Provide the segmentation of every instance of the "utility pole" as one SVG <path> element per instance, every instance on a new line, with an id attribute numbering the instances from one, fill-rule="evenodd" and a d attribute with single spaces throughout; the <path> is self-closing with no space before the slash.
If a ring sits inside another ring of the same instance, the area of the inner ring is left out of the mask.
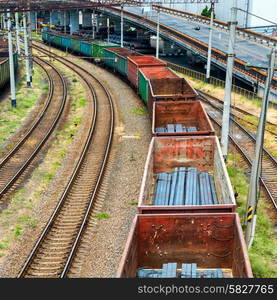
<path id="1" fill-rule="evenodd" d="M 67 13 L 68 12 L 64 11 L 64 33 L 66 34 L 67 33 L 66 26 L 67 22 L 66 21 L 67 17 Z"/>
<path id="2" fill-rule="evenodd" d="M 12 32 L 11 19 L 11 15 L 9 11 L 7 14 L 8 38 L 8 42 L 9 56 L 9 61 L 10 77 L 10 81 L 11 99 L 11 103 L 12 107 L 16 107 L 16 97 L 15 78 L 14 66 L 13 51 Z"/>
<path id="3" fill-rule="evenodd" d="M 29 44 L 29 39 L 27 25 L 27 17 L 26 13 L 23 13 L 23 20 L 24 38 L 25 58 L 26 73 L 26 77 L 27 87 L 31 87 L 31 70 L 30 61 Z"/>
<path id="4" fill-rule="evenodd" d="M 107 41 L 109 44 L 110 36 L 110 25 L 109 18 L 107 18 Z"/>
<path id="5" fill-rule="evenodd" d="M 38 14 L 37 12 L 34 12 L 35 16 L 35 31 L 37 35 L 38 27 L 38 16 L 37 18 Z"/>
<path id="6" fill-rule="evenodd" d="M 123 41 L 124 27 L 123 11 L 123 4 L 121 4 L 121 25 L 120 23 L 121 27 L 121 46 L 123 49 Z"/>
<path id="7" fill-rule="evenodd" d="M 258 192 L 259 188 L 259 181 L 261 170 L 261 163 L 263 148 L 264 138 L 264 134 L 266 122 L 266 118 L 269 99 L 270 87 L 276 66 L 277 46 L 271 50 L 271 52 L 268 67 L 268 72 L 265 87 L 261 110 L 257 132 L 256 136 L 256 140 L 255 157 L 252 164 L 250 182 L 248 193 L 246 212 L 246 219 L 245 217 L 246 225 L 246 242 L 249 249 L 251 247 L 254 239 L 255 231 L 257 216 Z"/>
<path id="8" fill-rule="evenodd" d="M 206 82 L 209 83 L 210 81 L 210 77 L 211 61 L 211 57 L 212 39 L 213 24 L 214 14 L 214 2 L 211 2 L 211 16 L 210 23 L 209 34 L 208 51 L 207 63 L 206 74 Z"/>
<path id="9" fill-rule="evenodd" d="M 160 27 L 160 8 L 158 8 L 157 13 L 158 13 L 157 20 L 157 27 L 156 42 L 156 58 L 159 58 L 159 43 Z"/>
<path id="10" fill-rule="evenodd" d="M 15 14 L 15 18 L 16 34 L 16 38 L 17 52 L 20 57 L 21 52 L 20 43 L 19 29 L 20 31 L 19 23 L 18 12 L 16 12 Z"/>
<path id="11" fill-rule="evenodd" d="M 95 9 L 93 9 L 92 18 L 92 37 L 94 41 L 95 38 Z"/>
<path id="12" fill-rule="evenodd" d="M 31 14 L 30 10 L 27 14 L 27 26 L 28 34 L 29 42 L 28 40 L 29 50 L 29 63 L 31 72 L 30 77 L 30 81 L 32 82 L 33 67 L 33 63 L 32 42 L 32 36 L 31 19 Z"/>
<path id="13" fill-rule="evenodd" d="M 223 156 L 225 161 L 227 160 L 228 148 L 229 129 L 230 113 L 231 98 L 232 82 L 233 69 L 235 53 L 235 37 L 237 21 L 237 0 L 235 0 L 233 4 L 236 6 L 231 8 L 231 22 L 229 23 L 230 29 L 229 45 L 228 49 L 227 60 L 227 64 L 225 84 L 224 105 L 223 110 L 222 127 L 221 136 L 221 140 Z"/>

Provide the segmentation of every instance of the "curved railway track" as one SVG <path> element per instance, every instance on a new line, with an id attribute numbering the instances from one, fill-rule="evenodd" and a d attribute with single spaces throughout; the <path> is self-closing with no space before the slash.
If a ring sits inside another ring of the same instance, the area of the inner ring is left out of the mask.
<path id="1" fill-rule="evenodd" d="M 232 117 L 230 120 L 230 133 L 229 137 L 231 141 L 238 151 L 243 157 L 249 166 L 250 168 L 255 154 L 255 148 L 256 140 L 254 135 L 247 130 L 235 120 Z M 260 183 L 267 197 L 271 202 L 275 209 L 275 212 L 277 212 L 277 160 L 265 149 L 263 149 L 262 162 L 262 171 L 260 179 Z M 222 117 L 222 109 L 216 105 L 207 98 L 201 95 L 201 100 L 205 102 L 205 107 L 208 114 L 212 121 L 221 129 Z"/>
<path id="2" fill-rule="evenodd" d="M 232 105 L 231 107 L 233 110 L 233 112 L 231 114 L 233 118 L 236 118 L 243 121 L 244 122 L 256 127 L 258 125 L 248 120 L 245 120 L 242 116 L 248 115 L 246 116 L 254 117 L 257 121 L 258 123 L 258 117 L 255 115 L 246 111 L 246 110 L 240 108 L 236 106 Z M 210 102 L 215 104 L 215 105 L 219 104 L 221 109 L 223 108 L 223 104 L 224 102 L 220 99 L 213 96 L 200 90 L 197 90 L 197 91 L 200 95 L 201 96 L 207 99 L 209 99 Z M 274 135 L 277 135 L 277 124 L 267 121 L 267 126 L 270 126 L 274 128 L 275 129 L 271 129 L 265 128 L 266 131 Z M 233 113 L 236 112 L 235 114 Z"/>
<path id="3" fill-rule="evenodd" d="M 37 59 L 34 61 L 45 70 L 49 81 L 49 91 L 46 103 L 39 115 L 25 134 L 7 154 L 0 160 L 0 171 L 1 175 L 0 180 L 0 199 L 14 186 L 21 175 L 28 167 L 50 136 L 57 124 L 62 114 L 67 97 L 67 86 L 64 78 L 60 72 L 53 66 L 46 61 L 41 59 Z"/>
<path id="4" fill-rule="evenodd" d="M 85 69 L 68 60 L 55 55 L 55 59 L 70 68 L 73 68 L 86 82 L 93 95 L 94 111 L 91 122 L 91 127 L 84 148 L 79 150 L 81 154 L 70 179 L 56 207 L 44 229 L 19 274 L 18 277 L 58 277 L 62 278 L 67 276 L 81 240 L 87 224 L 94 204 L 100 191 L 101 183 L 103 179 L 111 147 L 114 127 L 114 109 L 111 95 L 102 83 Z M 32 46 L 45 54 L 49 54 L 47 50 L 34 45 Z"/>

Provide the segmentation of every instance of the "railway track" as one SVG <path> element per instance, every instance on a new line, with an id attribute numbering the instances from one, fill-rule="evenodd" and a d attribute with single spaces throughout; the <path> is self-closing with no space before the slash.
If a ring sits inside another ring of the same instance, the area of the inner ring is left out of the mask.
<path id="1" fill-rule="evenodd" d="M 46 61 L 38 58 L 34 61 L 45 70 L 49 81 L 49 91 L 47 99 L 43 108 L 39 115 L 25 134 L 7 154 L 0 160 L 0 171 L 1 175 L 0 180 L 0 205 L 3 197 L 7 192 L 16 187 L 18 180 L 31 163 L 50 136 L 57 124 L 63 112 L 67 97 L 67 86 L 63 76 L 57 69 Z"/>
<path id="2" fill-rule="evenodd" d="M 251 113 L 247 112 L 247 111 L 236 106 L 232 105 L 231 107 L 233 110 L 232 114 L 231 112 L 232 117 L 242 121 L 251 125 L 252 126 L 257 127 L 257 124 L 254 123 L 248 120 L 246 120 L 242 117 L 246 115 L 252 117 L 256 119 L 258 124 L 258 117 Z M 213 96 L 200 90 L 197 90 L 197 91 L 200 95 L 216 105 L 218 104 L 221 109 L 223 109 L 223 106 L 224 102 L 220 99 Z M 273 135 L 277 136 L 277 124 L 267 121 L 267 126 L 271 126 L 273 128 L 271 129 L 265 128 L 265 130 Z"/>
<path id="3" fill-rule="evenodd" d="M 86 227 L 98 193 L 100 193 L 102 182 L 107 164 L 112 142 L 114 123 L 114 111 L 112 98 L 109 92 L 102 83 L 85 69 L 66 59 L 55 55 L 55 59 L 70 68 L 73 68 L 86 82 L 93 95 L 94 113 L 92 117 L 90 130 L 85 142 L 85 146 L 80 151 L 81 154 L 67 185 L 53 213 L 20 272 L 18 277 L 52 277 L 61 278 L 66 277 L 70 270 L 71 265 L 74 259 Z M 45 54 L 50 55 L 48 51 L 33 44 L 33 47 Z"/>
<path id="4" fill-rule="evenodd" d="M 247 164 L 248 164 L 251 168 L 255 153 L 255 148 L 256 140 L 254 135 L 247 130 L 235 120 L 232 117 L 230 120 L 230 133 L 229 137 L 232 143 L 238 151 L 243 157 Z M 262 171 L 260 179 L 260 184 L 264 191 L 267 198 L 269 199 L 275 210 L 277 213 L 277 162 L 275 158 L 265 149 L 263 149 L 262 162 Z M 205 107 L 208 114 L 212 121 L 220 128 L 222 123 L 222 109 L 209 100 L 208 97 L 201 95 L 201 100 L 205 102 Z"/>

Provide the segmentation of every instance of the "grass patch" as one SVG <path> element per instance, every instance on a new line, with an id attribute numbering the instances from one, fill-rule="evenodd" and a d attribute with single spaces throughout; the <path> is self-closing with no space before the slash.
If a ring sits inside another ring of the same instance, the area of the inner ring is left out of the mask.
<path id="1" fill-rule="evenodd" d="M 2 257 L 8 254 L 8 249 L 12 247 L 14 242 L 18 240 L 22 235 L 25 228 L 34 228 L 38 226 L 38 221 L 34 216 L 34 210 L 52 182 L 57 173 L 58 169 L 62 166 L 62 162 L 66 155 L 75 134 L 77 134 L 79 127 L 82 122 L 82 117 L 85 111 L 86 99 L 85 90 L 79 81 L 70 85 L 72 91 L 77 91 L 76 96 L 70 93 L 71 101 L 71 107 L 70 112 L 67 118 L 67 122 L 61 131 L 55 131 L 56 136 L 55 140 L 45 156 L 43 163 L 38 166 L 34 171 L 30 179 L 23 188 L 14 193 L 8 208 L 2 211 L 0 215 L 0 226 L 1 230 L 0 243 L 3 247 L 1 254 Z M 73 72 L 65 68 L 60 68 L 68 77 L 70 83 L 73 77 Z M 10 123 L 18 121 L 12 118 L 7 118 L 6 123 L 14 129 L 14 125 Z M 25 106 L 29 106 L 29 101 L 33 101 L 32 96 L 25 100 Z M 11 110 L 15 114 L 22 116 L 17 110 L 12 110 L 7 104 L 7 108 Z M 46 88 L 45 81 L 41 86 Z M 18 118 L 20 127 L 21 118 Z M 28 91 L 33 91 L 29 88 Z"/>
<path id="2" fill-rule="evenodd" d="M 3 143 L 15 132 L 17 131 L 25 117 L 29 114 L 36 103 L 40 98 L 42 94 L 41 86 L 46 86 L 45 81 L 45 73 L 41 68 L 34 64 L 34 73 L 32 85 L 32 88 L 27 88 L 25 85 L 25 74 L 21 71 L 19 75 L 19 79 L 16 84 L 17 94 L 17 107 L 12 109 L 10 101 L 6 101 L 0 104 L 0 133 L 1 131 L 0 140 L 0 151 L 2 151 L 4 147 Z M 24 64 L 20 63 L 20 70 L 23 70 L 23 65 Z"/>
<path id="3" fill-rule="evenodd" d="M 3 249 L 6 250 L 7 248 L 7 247 L 4 243 L 0 243 L 0 249 L 3 250 Z"/>
<path id="4" fill-rule="evenodd" d="M 23 227 L 22 229 L 22 226 L 18 225 L 16 226 L 14 226 L 16 227 L 11 230 L 14 232 L 14 236 L 16 239 L 21 235 Z"/>
<path id="5" fill-rule="evenodd" d="M 128 113 L 135 115 L 144 115 L 148 114 L 148 111 L 146 107 L 138 107 L 140 108 L 136 108 L 132 110 L 125 112 Z"/>
<path id="6" fill-rule="evenodd" d="M 137 205 L 139 203 L 136 201 L 131 201 L 129 204 L 133 206 Z"/>
<path id="7" fill-rule="evenodd" d="M 105 213 L 101 213 L 97 214 L 92 216 L 92 217 L 98 220 L 109 219 L 111 216 L 109 214 Z"/>
<path id="8" fill-rule="evenodd" d="M 84 98 L 80 98 L 79 103 L 80 107 L 84 107 L 86 104 L 86 99 Z"/>
<path id="9" fill-rule="evenodd" d="M 258 204 L 257 223 L 254 244 L 249 251 L 250 262 L 251 262 L 253 273 L 255 277 L 260 277 L 265 278 L 270 277 L 277 278 L 277 241 L 276 234 L 274 231 L 274 225 L 268 216 L 267 210 L 269 209 L 262 199 Z M 237 211 L 240 216 L 243 230 L 245 231 L 244 221 L 246 210 L 246 204 L 249 182 L 244 169 L 234 165 L 234 161 L 238 161 L 238 155 L 228 155 L 228 163 L 227 168 L 232 184 L 238 193 L 237 203 L 238 205 Z"/>

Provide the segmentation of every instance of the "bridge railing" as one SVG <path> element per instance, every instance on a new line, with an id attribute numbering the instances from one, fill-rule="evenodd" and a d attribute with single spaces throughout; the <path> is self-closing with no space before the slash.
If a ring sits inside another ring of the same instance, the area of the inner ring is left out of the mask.
<path id="1" fill-rule="evenodd" d="M 251 39 L 256 42 L 265 45 L 269 46 L 273 46 L 277 44 L 277 38 L 268 36 L 258 32 L 254 32 L 248 29 L 243 28 L 238 26 L 237 29 L 237 34 L 242 37 L 247 39 Z M 160 11 L 171 14 L 181 16 L 188 19 L 208 25 L 210 22 L 210 18 L 200 15 L 180 10 L 174 8 L 166 7 L 158 5 L 154 5 L 152 6 L 154 10 L 160 9 Z M 227 31 L 229 30 L 229 27 L 228 22 L 221 21 L 215 19 L 214 22 L 214 26 L 220 29 Z"/>
<path id="2" fill-rule="evenodd" d="M 169 62 L 167 62 L 168 66 L 169 67 L 173 70 L 180 73 L 204 82 L 206 77 L 207 76 L 203 73 L 190 69 L 186 67 L 182 66 Z M 240 95 L 252 100 L 255 99 L 261 100 L 256 93 L 243 88 L 235 85 L 232 85 L 232 91 Z M 219 79 L 214 77 L 210 77 L 210 84 L 219 87 L 224 88 L 225 86 L 225 81 Z"/>
<path id="3" fill-rule="evenodd" d="M 208 46 L 204 43 L 174 29 L 166 25 L 160 23 L 160 33 L 166 35 L 170 35 L 179 41 L 179 42 L 184 43 L 194 49 L 200 53 L 204 56 L 207 56 Z M 264 83 L 266 79 L 266 72 L 258 69 L 254 68 L 247 70 L 245 68 L 246 63 L 235 57 L 234 64 L 234 69 L 244 74 L 249 77 L 256 82 Z M 156 30 L 156 26 L 157 22 L 153 19 L 149 19 L 143 16 L 139 16 L 129 11 L 124 12 L 126 18 L 128 19 L 129 17 L 133 20 L 135 20 L 139 23 L 148 26 L 148 28 L 152 28 L 153 31 Z M 212 48 L 212 58 L 216 61 L 222 64 L 226 65 L 227 61 L 227 54 L 215 48 Z M 111 11 L 115 14 L 120 15 L 120 10 L 114 7 L 109 7 L 101 10 Z M 273 78 L 272 85 L 272 89 L 277 89 L 277 78 Z"/>

